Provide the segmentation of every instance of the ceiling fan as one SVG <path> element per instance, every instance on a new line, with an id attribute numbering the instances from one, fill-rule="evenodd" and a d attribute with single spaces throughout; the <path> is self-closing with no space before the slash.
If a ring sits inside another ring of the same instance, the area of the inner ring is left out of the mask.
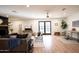
<path id="1" fill-rule="evenodd" d="M 45 18 L 42 19 L 57 19 L 52 17 L 49 15 L 50 10 L 49 12 L 49 10 L 45 10 L 46 14 Z"/>
<path id="2" fill-rule="evenodd" d="M 56 18 L 50 17 L 49 14 L 49 10 L 45 10 L 46 12 L 46 18 L 49 19 L 47 18 L 52 19 L 56 19 Z M 60 10 L 64 12 L 66 9 L 67 8 L 63 8 Z M 62 18 L 66 18 L 64 17 L 59 17 Z M 59 18 L 57 18 L 57 19 L 58 19 Z"/>
<path id="3" fill-rule="evenodd" d="M 41 19 L 48 19 L 46 20 L 51 19 L 62 19 L 66 17 L 51 17 L 49 14 L 49 10 L 44 10 L 45 12 L 45 18 L 38 18 Z M 67 9 L 65 8 L 63 8 L 62 7 L 61 12 L 63 12 Z"/>
<path id="4" fill-rule="evenodd" d="M 49 12 L 49 10 L 45 10 L 45 17 L 43 18 L 36 18 L 40 20 L 40 19 L 43 20 L 55 19 L 59 19 L 57 18 L 50 17 Z"/>

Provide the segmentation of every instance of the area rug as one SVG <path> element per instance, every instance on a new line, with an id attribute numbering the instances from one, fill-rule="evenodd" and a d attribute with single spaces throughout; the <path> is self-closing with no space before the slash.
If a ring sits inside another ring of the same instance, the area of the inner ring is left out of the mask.
<path id="1" fill-rule="evenodd" d="M 34 42 L 34 47 L 44 47 L 44 44 L 40 42 Z"/>
<path id="2" fill-rule="evenodd" d="M 44 47 L 43 39 L 42 35 L 41 37 L 36 37 L 34 41 L 34 47 Z"/>
<path id="3" fill-rule="evenodd" d="M 62 36 L 59 38 L 57 39 L 66 44 L 79 44 L 79 42 L 78 42 L 75 40 L 67 40 Z"/>

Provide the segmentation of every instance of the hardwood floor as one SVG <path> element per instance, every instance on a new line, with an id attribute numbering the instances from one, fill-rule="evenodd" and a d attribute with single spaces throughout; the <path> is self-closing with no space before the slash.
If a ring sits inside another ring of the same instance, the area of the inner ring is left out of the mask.
<path id="1" fill-rule="evenodd" d="M 79 44 L 68 44 L 61 42 L 63 41 L 61 41 L 57 39 L 62 39 L 61 36 L 54 36 L 50 35 L 52 36 L 43 36 L 43 39 L 44 47 L 34 47 L 33 53 L 78 53 L 79 51 Z"/>

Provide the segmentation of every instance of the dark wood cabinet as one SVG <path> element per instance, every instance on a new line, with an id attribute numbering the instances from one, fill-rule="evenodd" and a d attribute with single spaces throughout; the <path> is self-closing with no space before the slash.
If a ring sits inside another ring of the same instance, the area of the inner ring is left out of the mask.
<path id="1" fill-rule="evenodd" d="M 60 32 L 54 32 L 54 35 L 59 36 L 60 36 Z"/>
<path id="2" fill-rule="evenodd" d="M 0 19 L 3 21 L 0 25 L 0 37 L 6 37 L 4 36 L 8 35 L 9 31 L 8 30 L 8 18 L 3 16 L 0 16 Z"/>

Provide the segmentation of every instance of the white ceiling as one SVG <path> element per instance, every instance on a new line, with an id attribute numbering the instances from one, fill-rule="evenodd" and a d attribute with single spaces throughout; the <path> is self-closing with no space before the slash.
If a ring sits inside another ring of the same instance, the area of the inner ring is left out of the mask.
<path id="1" fill-rule="evenodd" d="M 77 5 L 30 5 L 30 7 L 28 7 L 24 5 L 0 5 L 0 15 L 9 16 L 15 16 L 25 18 L 31 19 L 42 18 L 46 18 L 46 10 L 50 11 L 49 12 L 49 14 L 48 14 L 50 18 L 56 18 L 67 17 L 74 14 L 74 13 L 78 13 L 79 11 L 79 6 Z M 66 8 L 66 10 L 62 11 L 63 8 Z"/>

